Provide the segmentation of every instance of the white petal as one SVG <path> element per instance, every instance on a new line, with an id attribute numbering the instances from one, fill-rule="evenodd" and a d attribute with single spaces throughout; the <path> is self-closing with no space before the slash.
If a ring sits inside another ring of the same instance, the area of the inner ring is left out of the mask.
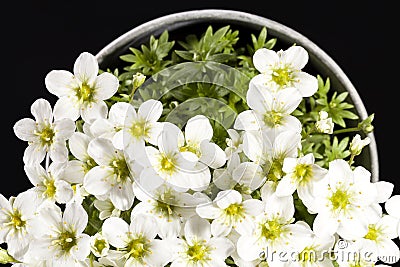
<path id="1" fill-rule="evenodd" d="M 187 143 L 192 144 L 198 144 L 202 142 L 200 141 L 206 140 L 210 141 L 213 135 L 213 129 L 210 123 L 208 118 L 203 115 L 197 115 L 188 120 L 188 121 L 185 127 L 185 136 Z"/>
<path id="2" fill-rule="evenodd" d="M 380 243 L 378 249 L 379 258 L 382 262 L 390 264 L 394 264 L 399 261 L 400 257 L 400 253 L 399 248 L 396 244 L 396 243 L 389 239 L 386 239 L 381 242 Z"/>
<path id="3" fill-rule="evenodd" d="M 45 178 L 47 175 L 47 174 L 44 168 L 39 164 L 34 164 L 36 165 L 25 165 L 24 168 L 25 172 L 31 183 L 35 186 L 37 186 L 41 184 L 44 176 Z"/>
<path id="4" fill-rule="evenodd" d="M 79 81 L 87 83 L 91 83 L 94 81 L 98 74 L 99 70 L 98 63 L 95 57 L 91 54 L 87 52 L 82 52 L 79 56 L 75 61 L 73 70 L 75 77 L 79 79 Z"/>
<path id="5" fill-rule="evenodd" d="M 374 183 L 375 187 L 376 186 L 378 193 L 378 197 L 376 201 L 379 203 L 383 203 L 387 201 L 390 197 L 392 194 L 394 187 L 394 186 L 392 183 L 384 181 L 379 181 Z"/>
<path id="6" fill-rule="evenodd" d="M 291 177 L 291 174 L 287 175 L 285 175 L 279 182 L 276 191 L 277 196 L 282 197 L 291 195 L 296 191 L 298 183 Z"/>
<path id="7" fill-rule="evenodd" d="M 63 222 L 66 226 L 71 227 L 74 229 L 76 234 L 82 233 L 86 227 L 88 222 L 88 215 L 85 210 L 80 204 L 74 203 L 69 203 L 71 204 L 67 204 L 64 213 L 63 218 Z"/>
<path id="8" fill-rule="evenodd" d="M 233 253 L 235 248 L 233 244 L 229 239 L 221 237 L 217 238 L 212 238 L 209 243 L 211 247 L 215 248 L 214 249 L 211 253 L 211 258 L 217 258 L 222 260 L 223 261 Z"/>
<path id="9" fill-rule="evenodd" d="M 225 191 L 220 191 L 217 195 L 215 199 L 215 201 L 217 205 L 220 209 L 224 209 L 228 208 L 231 204 L 238 204 L 242 203 L 242 196 L 238 191 L 232 190 L 227 190 Z"/>
<path id="10" fill-rule="evenodd" d="M 135 234 L 141 234 L 145 236 L 147 238 L 151 240 L 155 238 L 158 233 L 158 227 L 154 218 L 150 216 L 146 215 L 142 215 L 142 216 L 135 217 L 131 222 L 130 227 L 130 231 Z"/>
<path id="11" fill-rule="evenodd" d="M 29 118 L 25 118 L 16 122 L 13 128 L 15 135 L 20 139 L 24 141 L 30 141 L 34 140 L 37 136 L 33 133 L 36 129 L 36 122 L 33 120 Z"/>
<path id="12" fill-rule="evenodd" d="M 58 163 L 62 163 L 67 161 L 68 159 L 68 148 L 67 150 L 65 141 L 58 141 L 53 143 L 49 152 L 50 158 L 52 160 Z"/>
<path id="13" fill-rule="evenodd" d="M 303 47 L 299 46 L 292 46 L 285 51 L 284 51 L 283 55 L 283 59 L 285 63 L 290 64 L 294 69 L 301 70 L 307 63 L 309 58 L 308 53 Z"/>
<path id="14" fill-rule="evenodd" d="M 163 124 L 163 128 L 162 131 L 159 136 L 158 141 L 158 146 L 161 152 L 165 154 L 175 153 L 178 149 L 178 144 L 179 136 L 182 134 L 179 128 L 174 124 L 167 122 Z"/>
<path id="15" fill-rule="evenodd" d="M 46 75 L 45 80 L 45 85 L 49 92 L 59 97 L 65 96 L 71 93 L 71 84 L 73 84 L 73 74 L 67 71 L 61 70 L 53 70 Z"/>
<path id="16" fill-rule="evenodd" d="M 106 72 L 105 72 L 101 74 L 95 79 L 94 85 L 95 95 L 96 99 L 101 100 L 106 100 L 112 97 L 117 91 L 119 86 L 119 82 L 118 78 L 114 75 L 110 73 Z"/>
<path id="17" fill-rule="evenodd" d="M 289 114 L 293 112 L 298 106 L 302 100 L 303 99 L 301 95 L 296 88 L 284 88 L 286 89 L 279 90 L 276 96 L 276 100 L 273 102 L 273 106 L 272 109 L 274 110 L 278 110 L 284 113 Z"/>
<path id="18" fill-rule="evenodd" d="M 225 190 L 231 189 L 238 183 L 234 180 L 233 180 L 232 176 L 227 170 L 223 169 L 218 169 L 213 171 L 213 182 L 218 189 Z"/>
<path id="19" fill-rule="evenodd" d="M 309 97 L 315 94 L 318 89 L 318 82 L 317 78 L 307 73 L 303 72 L 297 72 L 295 78 L 298 82 L 295 82 L 295 86 L 299 91 L 303 98 L 304 97 Z"/>
<path id="20" fill-rule="evenodd" d="M 90 123 L 100 118 L 104 118 L 106 117 L 108 112 L 108 108 L 105 102 L 101 100 L 98 102 L 94 102 L 87 105 L 81 108 L 81 115 L 83 120 Z"/>
<path id="21" fill-rule="evenodd" d="M 80 161 L 76 160 L 72 160 L 68 162 L 67 166 L 64 171 L 63 175 L 63 179 L 72 184 L 75 183 L 82 184 L 85 174 L 85 165 Z"/>
<path id="22" fill-rule="evenodd" d="M 398 233 L 397 230 L 399 223 L 399 219 L 396 218 L 389 215 L 384 215 L 381 219 L 377 224 L 377 227 L 384 229 L 384 232 L 385 238 L 394 239 L 398 237 Z"/>
<path id="23" fill-rule="evenodd" d="M 141 188 L 146 192 L 151 192 L 156 189 L 164 183 L 164 180 L 156 173 L 154 169 L 150 167 L 151 168 L 144 168 L 140 175 L 140 179 L 139 183 Z"/>
<path id="24" fill-rule="evenodd" d="M 195 240 L 204 240 L 208 242 L 210 240 L 211 234 L 211 226 L 208 220 L 201 218 L 196 216 L 189 219 L 186 223 L 184 229 L 186 240 L 189 244 L 193 244 L 192 241 Z"/>
<path id="25" fill-rule="evenodd" d="M 88 153 L 94 160 L 97 164 L 102 165 L 108 165 L 111 163 L 117 152 L 115 151 L 117 151 L 112 144 L 111 141 L 103 138 L 96 138 L 89 143 L 88 148 Z"/>
<path id="26" fill-rule="evenodd" d="M 368 224 L 361 219 L 363 217 L 354 217 L 350 219 L 346 218 L 341 218 L 340 224 L 337 230 L 337 233 L 343 238 L 349 240 L 355 240 L 364 237 L 368 232 Z"/>
<path id="27" fill-rule="evenodd" d="M 138 110 L 138 116 L 139 116 L 147 121 L 154 122 L 158 121 L 162 114 L 163 107 L 161 102 L 153 99 L 150 99 L 141 104 Z"/>
<path id="28" fill-rule="evenodd" d="M 76 128 L 75 122 L 70 119 L 62 119 L 54 122 L 54 129 L 58 139 L 66 140 L 70 138 L 74 132 Z"/>
<path id="29" fill-rule="evenodd" d="M 54 107 L 54 118 L 57 120 L 65 118 L 72 119 L 70 120 L 76 121 L 80 116 L 80 112 L 79 107 L 72 99 L 72 98 L 65 96 L 64 96 L 57 100 L 57 101 Z"/>
<path id="30" fill-rule="evenodd" d="M 130 123 L 137 120 L 137 115 L 135 110 L 133 106 L 129 103 L 121 102 L 117 102 L 111 106 L 109 113 L 109 119 L 113 124 L 122 125 Z"/>
<path id="31" fill-rule="evenodd" d="M 394 195 L 386 201 L 385 205 L 385 209 L 389 215 L 394 216 L 392 217 L 400 218 L 400 195 Z"/>
<path id="32" fill-rule="evenodd" d="M 316 235 L 323 238 L 327 236 L 331 236 L 337 231 L 339 224 L 339 222 L 335 219 L 319 214 L 318 214 L 315 219 L 313 223 L 313 231 L 314 231 Z"/>
<path id="33" fill-rule="evenodd" d="M 253 63 L 255 67 L 259 72 L 263 73 L 269 70 L 271 66 L 278 62 L 279 62 L 279 58 L 276 52 L 265 48 L 261 48 L 256 51 L 253 56 Z"/>
<path id="34" fill-rule="evenodd" d="M 55 181 L 54 185 L 56 186 L 56 194 L 55 196 L 58 203 L 64 204 L 68 202 L 73 198 L 74 192 L 70 184 L 65 181 L 61 180 L 57 180 L 59 181 Z"/>
<path id="35" fill-rule="evenodd" d="M 252 236 L 242 236 L 238 239 L 237 246 L 237 252 L 238 254 L 243 260 L 248 261 L 252 261 L 258 259 L 262 250 L 257 244 L 257 238 L 256 238 Z"/>
<path id="36" fill-rule="evenodd" d="M 255 83 L 251 80 L 249 85 L 249 89 L 247 92 L 246 98 L 248 106 L 253 110 L 261 114 L 266 114 L 264 113 L 271 110 L 271 104 L 273 101 L 274 96 L 264 87 L 261 86 Z"/>
<path id="37" fill-rule="evenodd" d="M 36 193 L 33 191 L 28 191 L 30 190 L 18 194 L 18 195 L 15 199 L 12 207 L 20 211 L 22 215 L 27 217 L 28 218 L 32 217 L 39 205 L 39 201 L 38 201 Z"/>
<path id="38" fill-rule="evenodd" d="M 159 267 L 166 266 L 171 260 L 171 255 L 175 254 L 176 248 L 176 244 L 173 242 L 169 240 L 152 240 L 151 245 L 151 250 L 156 252 L 157 253 L 152 253 L 150 257 L 147 260 L 150 266 L 155 266 Z"/>
<path id="39" fill-rule="evenodd" d="M 242 184 L 249 187 L 251 191 L 253 191 L 258 188 L 263 184 L 265 180 L 265 176 L 262 169 L 259 165 L 252 162 L 243 162 L 237 166 L 232 173 L 232 177 L 237 183 Z"/>
<path id="40" fill-rule="evenodd" d="M 77 132 L 75 132 L 71 137 L 69 140 L 69 147 L 70 151 L 75 157 L 81 161 L 85 161 L 87 160 L 89 156 L 87 152 L 89 143 L 92 139 L 87 135 L 83 133 Z"/>
<path id="41" fill-rule="evenodd" d="M 46 153 L 46 151 L 45 147 L 40 146 L 36 144 L 30 144 L 32 145 L 28 145 L 24 152 L 23 159 L 24 164 L 29 165 L 33 165 L 39 163 L 41 163 L 45 157 Z"/>
<path id="42" fill-rule="evenodd" d="M 336 159 L 338 160 L 334 160 L 329 163 L 329 171 L 328 173 L 330 181 L 330 185 L 332 186 L 336 186 L 336 184 L 348 184 L 349 182 L 348 180 L 352 178 L 353 176 L 352 172 L 348 163 L 345 161 L 341 159 Z"/>
<path id="43" fill-rule="evenodd" d="M 77 240 L 77 244 L 71 249 L 71 253 L 77 261 L 84 261 L 90 253 L 90 236 L 84 234 L 78 237 Z"/>
<path id="44" fill-rule="evenodd" d="M 47 100 L 43 99 L 38 99 L 32 104 L 31 108 L 31 112 L 37 122 L 44 122 L 51 123 L 53 120 L 53 116 L 52 109 L 50 104 Z"/>
<path id="45" fill-rule="evenodd" d="M 246 214 L 253 215 L 251 216 L 256 216 L 260 214 L 264 211 L 264 204 L 262 201 L 255 199 L 250 199 L 243 201 L 243 208 Z"/>
<path id="46" fill-rule="evenodd" d="M 127 237 L 129 230 L 129 226 L 123 219 L 114 217 L 109 217 L 111 218 L 106 219 L 104 223 L 103 222 L 102 231 L 103 235 L 106 237 L 111 245 L 117 248 L 123 248 L 127 245 L 125 241 Z"/>
<path id="47" fill-rule="evenodd" d="M 238 114 L 235 121 L 234 125 L 234 129 L 238 130 L 255 131 L 256 131 L 262 128 L 263 122 L 260 121 L 253 110 L 247 110 Z"/>
<path id="48" fill-rule="evenodd" d="M 148 132 L 148 136 L 146 137 L 145 138 L 146 141 L 153 145 L 157 145 L 157 142 L 158 138 L 162 131 L 163 127 L 163 123 L 157 122 L 153 122 L 155 123 L 148 123 L 148 125 L 147 125 L 149 129 Z M 179 141 L 178 142 L 179 144 Z"/>
<path id="49" fill-rule="evenodd" d="M 120 183 L 122 184 L 115 186 L 114 187 L 110 192 L 110 199 L 114 206 L 118 209 L 124 211 L 130 209 L 132 206 L 134 201 L 134 197 L 132 184 L 128 179 L 124 184 Z"/>
<path id="50" fill-rule="evenodd" d="M 159 236 L 163 239 L 175 238 L 179 236 L 182 228 L 180 220 L 175 218 L 176 219 L 165 220 L 167 219 L 162 219 L 158 221 Z"/>
<path id="51" fill-rule="evenodd" d="M 263 158 L 266 147 L 263 145 L 265 144 L 263 139 L 261 135 L 257 132 L 245 132 L 244 136 L 243 137 L 243 151 L 245 154 L 251 161 L 258 162 Z"/>
<path id="52" fill-rule="evenodd" d="M 84 182 L 83 184 L 86 191 L 91 194 L 96 195 L 103 195 L 107 193 L 111 190 L 111 185 L 108 181 L 114 174 L 113 175 L 113 171 L 109 166 L 108 168 L 100 166 L 96 166 L 89 171 L 84 178 Z"/>
<path id="53" fill-rule="evenodd" d="M 293 198 L 292 196 L 281 197 L 277 197 L 276 194 L 272 194 L 268 199 L 264 200 L 267 203 L 265 207 L 265 212 L 271 216 L 277 216 L 285 220 L 286 221 L 290 221 L 294 215 L 295 211 L 294 205 Z"/>
<path id="54" fill-rule="evenodd" d="M 226 161 L 226 155 L 222 149 L 217 145 L 206 140 L 202 141 L 200 147 L 201 152 L 201 156 L 199 160 L 214 169 L 218 168 L 224 165 Z"/>
<path id="55" fill-rule="evenodd" d="M 196 207 L 196 212 L 200 217 L 208 219 L 215 219 L 221 216 L 221 211 L 222 210 L 216 207 L 211 203 L 206 203 L 208 204 L 203 204 Z"/>

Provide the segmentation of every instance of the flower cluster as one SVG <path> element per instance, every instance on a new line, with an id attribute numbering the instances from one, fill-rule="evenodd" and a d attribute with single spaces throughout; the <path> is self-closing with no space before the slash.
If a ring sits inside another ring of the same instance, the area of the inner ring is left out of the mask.
<path id="1" fill-rule="evenodd" d="M 400 235 L 400 195 L 392 196 L 393 185 L 385 181 L 371 182 L 371 173 L 363 166 L 355 166 L 354 159 L 371 140 L 356 134 L 349 147 L 350 160 L 339 158 L 330 160 L 327 165 L 317 163 L 314 153 L 303 153 L 304 135 L 302 123 L 294 113 L 304 99 L 315 94 L 319 88 L 318 79 L 303 70 L 308 61 L 308 52 L 299 45 L 278 52 L 265 48 L 257 49 L 252 59 L 258 73 L 250 81 L 246 95 L 247 109 L 237 115 L 232 129 L 227 129 L 226 147 L 221 147 L 213 138 L 215 130 L 209 118 L 200 114 L 189 118 L 182 129 L 175 124 L 161 119 L 167 104 L 157 99 L 149 99 L 137 105 L 129 101 L 107 102 L 117 94 L 120 82 L 116 76 L 108 72 L 99 73 L 99 67 L 95 57 L 89 53 L 82 53 L 75 62 L 73 72 L 58 70 L 49 72 L 45 80 L 47 90 L 59 98 L 54 107 L 45 99 L 37 99 L 30 108 L 34 119 L 24 118 L 16 123 L 14 129 L 16 136 L 28 144 L 23 157 L 26 175 L 34 187 L 8 200 L 0 194 L 0 243 L 6 243 L 6 250 L 0 250 L 0 261 L 17 267 L 26 266 L 198 266 L 374 266 L 378 262 L 393 263 L 399 261 L 400 253 L 394 241 Z M 326 111 L 319 111 L 314 134 L 332 135 L 334 124 Z M 146 79 L 142 74 L 135 74 L 132 82 L 137 89 Z"/>

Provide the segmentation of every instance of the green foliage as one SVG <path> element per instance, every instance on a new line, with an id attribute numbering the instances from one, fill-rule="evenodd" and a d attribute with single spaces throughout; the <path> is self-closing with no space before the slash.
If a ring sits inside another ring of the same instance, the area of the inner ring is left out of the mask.
<path id="1" fill-rule="evenodd" d="M 167 31 L 164 31 L 161 35 L 159 39 L 157 39 L 153 36 L 150 37 L 149 45 L 141 45 L 141 50 L 131 47 L 129 48 L 132 54 L 121 55 L 123 56 L 119 57 L 124 61 L 131 63 L 134 63 L 126 70 L 133 70 L 138 71 L 146 75 L 152 75 L 172 64 L 172 60 L 165 59 L 169 54 L 175 43 L 175 41 L 168 41 L 169 35 Z"/>

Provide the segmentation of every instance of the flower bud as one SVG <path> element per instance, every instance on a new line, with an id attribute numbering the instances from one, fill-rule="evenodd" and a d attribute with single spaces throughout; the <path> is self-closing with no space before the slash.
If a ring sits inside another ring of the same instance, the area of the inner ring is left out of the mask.
<path id="1" fill-rule="evenodd" d="M 374 114 L 373 114 L 369 116 L 364 120 L 358 124 L 359 129 L 363 131 L 366 135 L 374 130 L 374 125 L 373 127 L 372 122 L 374 118 Z"/>
<path id="2" fill-rule="evenodd" d="M 137 72 L 139 73 L 134 74 L 132 78 L 133 90 L 136 90 L 138 88 L 145 82 L 146 76 L 141 73 Z"/>
<path id="3" fill-rule="evenodd" d="M 334 124 L 331 117 L 330 119 L 328 116 L 329 116 L 327 112 L 325 111 L 320 111 L 319 114 L 319 119 L 316 123 L 315 126 L 318 132 L 322 133 L 331 134 L 333 133 Z"/>
<path id="4" fill-rule="evenodd" d="M 364 147 L 368 145 L 370 142 L 370 138 L 368 137 L 364 138 L 366 139 L 361 139 L 360 135 L 358 133 L 353 139 L 350 144 L 350 148 L 349 148 L 352 155 L 359 155 Z"/>

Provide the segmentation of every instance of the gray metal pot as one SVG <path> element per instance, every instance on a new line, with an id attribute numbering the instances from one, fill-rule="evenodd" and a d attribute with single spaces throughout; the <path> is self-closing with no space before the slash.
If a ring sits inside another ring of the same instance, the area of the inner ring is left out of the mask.
<path id="1" fill-rule="evenodd" d="M 289 45 L 295 43 L 304 47 L 308 52 L 310 56 L 309 64 L 321 75 L 330 78 L 332 87 L 339 91 L 348 91 L 350 99 L 361 119 L 365 119 L 368 115 L 364 105 L 357 91 L 349 79 L 339 66 L 334 62 L 332 58 L 311 41 L 301 34 L 290 28 L 281 24 L 266 18 L 244 12 L 229 10 L 207 9 L 200 10 L 186 11 L 165 16 L 152 20 L 134 28 L 117 38 L 102 49 L 96 56 L 101 67 L 117 67 L 120 62 L 119 56 L 128 52 L 128 48 L 137 46 L 142 43 L 146 43 L 151 35 L 160 35 L 164 30 L 168 30 L 170 34 L 183 37 L 185 33 L 193 33 L 193 31 L 201 31 L 206 28 L 202 27 L 210 24 L 223 26 L 230 25 L 235 29 L 240 29 L 241 37 L 243 29 L 245 31 L 256 33 L 263 27 L 267 28 L 269 36 L 273 36 L 277 38 L 280 43 L 285 43 Z M 372 174 L 372 181 L 378 181 L 379 173 L 378 154 L 375 139 L 373 133 L 370 133 L 371 142 L 368 149 L 364 150 L 359 158 L 363 166 L 370 170 Z"/>

